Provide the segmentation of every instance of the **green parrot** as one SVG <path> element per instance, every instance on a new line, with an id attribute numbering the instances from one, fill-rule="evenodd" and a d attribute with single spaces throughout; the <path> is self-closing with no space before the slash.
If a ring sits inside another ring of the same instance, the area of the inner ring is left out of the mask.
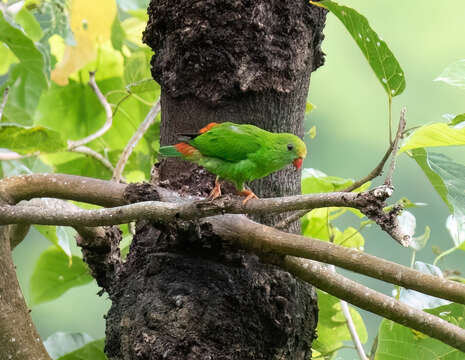
<path id="1" fill-rule="evenodd" d="M 249 200 L 257 197 L 253 192 L 245 188 L 245 183 L 268 175 L 292 163 L 296 170 L 300 169 L 307 152 L 304 142 L 295 135 L 287 133 L 272 133 L 252 125 L 227 122 L 223 123 L 210 123 L 194 135 L 186 134 L 181 135 L 185 141 L 174 145 L 161 147 L 158 153 L 165 157 L 180 157 L 191 162 L 198 164 L 217 176 L 214 187 L 209 197 L 213 199 L 221 196 L 221 186 L 220 179 L 228 180 L 234 184 L 240 195 L 246 196 L 244 204 Z"/>

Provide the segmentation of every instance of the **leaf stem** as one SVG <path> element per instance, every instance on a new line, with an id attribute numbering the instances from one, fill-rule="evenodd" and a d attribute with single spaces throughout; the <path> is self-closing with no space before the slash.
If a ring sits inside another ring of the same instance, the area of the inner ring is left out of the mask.
<path id="1" fill-rule="evenodd" d="M 442 258 L 452 253 L 459 248 L 457 247 L 453 247 L 445 251 L 436 257 L 433 263 L 433 265 L 437 265 L 435 264 Z"/>
<path id="2" fill-rule="evenodd" d="M 389 93 L 388 100 L 388 112 L 389 116 L 388 120 L 389 134 L 389 140 L 392 147 L 393 142 L 392 137 L 392 97 Z"/>

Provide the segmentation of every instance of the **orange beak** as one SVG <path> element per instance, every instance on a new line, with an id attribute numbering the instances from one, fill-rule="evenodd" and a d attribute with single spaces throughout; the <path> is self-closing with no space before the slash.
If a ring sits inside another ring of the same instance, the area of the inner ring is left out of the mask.
<path id="1" fill-rule="evenodd" d="M 296 158 L 293 162 L 294 168 L 295 166 L 296 171 L 300 169 L 302 165 L 303 161 L 303 158 L 299 157 L 300 158 Z"/>

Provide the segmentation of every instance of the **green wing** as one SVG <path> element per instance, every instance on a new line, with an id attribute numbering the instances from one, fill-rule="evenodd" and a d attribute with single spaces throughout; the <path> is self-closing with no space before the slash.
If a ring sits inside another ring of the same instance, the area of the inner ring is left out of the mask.
<path id="1" fill-rule="evenodd" d="M 249 155 L 259 150 L 263 145 L 269 135 L 268 132 L 252 125 L 240 125 L 229 122 L 225 122 L 214 127 L 208 131 L 200 135 L 189 141 L 189 143 L 200 151 L 204 156 L 213 157 L 232 162 L 236 162 L 247 159 Z"/>

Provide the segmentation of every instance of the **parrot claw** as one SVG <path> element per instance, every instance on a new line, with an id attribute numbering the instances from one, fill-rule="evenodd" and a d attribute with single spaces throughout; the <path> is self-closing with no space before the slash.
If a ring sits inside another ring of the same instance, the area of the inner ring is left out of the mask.
<path id="1" fill-rule="evenodd" d="M 215 181 L 215 185 L 214 187 L 210 193 L 208 197 L 208 199 L 213 200 L 221 196 L 221 184 L 218 178 L 217 177 Z"/>
<path id="2" fill-rule="evenodd" d="M 256 198 L 254 199 L 258 199 L 257 195 L 256 195 L 250 190 L 244 189 L 238 193 L 240 194 L 238 195 L 246 196 L 246 197 L 242 202 L 243 206 L 244 205 L 250 200 Z"/>

